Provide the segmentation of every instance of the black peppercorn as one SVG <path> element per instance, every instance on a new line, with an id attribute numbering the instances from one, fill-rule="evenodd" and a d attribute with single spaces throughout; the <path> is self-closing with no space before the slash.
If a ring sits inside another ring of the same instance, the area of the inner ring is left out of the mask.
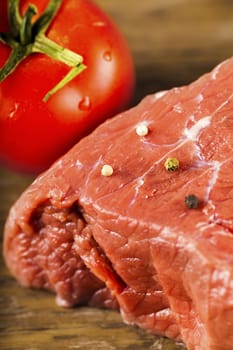
<path id="1" fill-rule="evenodd" d="M 199 200 L 197 196 L 193 194 L 190 194 L 186 196 L 185 199 L 185 203 L 187 207 L 187 208 L 191 209 L 195 209 L 197 208 L 199 204 Z"/>

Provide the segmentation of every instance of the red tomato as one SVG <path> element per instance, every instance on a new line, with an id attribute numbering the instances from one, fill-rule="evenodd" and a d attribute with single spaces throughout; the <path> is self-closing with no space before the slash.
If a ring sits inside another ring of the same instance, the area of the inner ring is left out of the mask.
<path id="1" fill-rule="evenodd" d="M 87 68 L 44 103 L 43 98 L 49 90 L 55 86 L 70 69 L 67 65 L 40 53 L 33 53 L 20 63 L 14 71 L 4 80 L 0 84 L 0 162 L 14 169 L 26 172 L 37 173 L 45 169 L 80 139 L 94 129 L 100 123 L 129 106 L 134 88 L 134 69 L 130 52 L 124 39 L 116 26 L 108 16 L 97 6 L 89 0 L 64 0 L 57 14 L 46 33 L 46 36 L 58 44 L 71 50 L 83 56 L 84 63 Z M 48 4 L 48 0 L 22 0 L 20 3 L 22 15 L 31 2 L 37 6 L 39 16 Z M 6 0 L 0 0 L 0 32 L 8 30 Z M 11 51 L 7 45 L 0 43 L 0 68 L 4 65 Z"/>

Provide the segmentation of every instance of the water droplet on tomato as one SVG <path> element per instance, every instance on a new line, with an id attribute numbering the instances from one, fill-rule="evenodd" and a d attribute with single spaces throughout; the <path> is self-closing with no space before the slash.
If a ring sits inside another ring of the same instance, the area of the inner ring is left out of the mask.
<path id="1" fill-rule="evenodd" d="M 107 62 L 108 60 L 108 62 L 112 60 L 112 55 L 110 51 L 106 51 L 103 53 L 103 57 Z"/>
<path id="2" fill-rule="evenodd" d="M 13 119 L 15 116 L 19 107 L 19 103 L 14 103 L 14 107 L 13 105 L 11 109 L 8 113 L 8 118 Z"/>
<path id="3" fill-rule="evenodd" d="M 92 23 L 92 26 L 97 27 L 102 27 L 106 26 L 106 23 L 102 21 L 96 21 Z"/>
<path id="4" fill-rule="evenodd" d="M 91 101 L 89 96 L 85 96 L 79 103 L 78 105 L 79 109 L 83 111 L 87 111 L 91 109 Z"/>

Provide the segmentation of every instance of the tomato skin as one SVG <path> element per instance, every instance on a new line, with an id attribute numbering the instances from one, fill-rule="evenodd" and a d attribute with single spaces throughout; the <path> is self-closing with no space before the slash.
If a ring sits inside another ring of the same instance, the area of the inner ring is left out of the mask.
<path id="1" fill-rule="evenodd" d="M 109 17 L 97 6 L 89 0 L 64 0 L 58 13 L 47 32 L 47 36 L 58 44 L 82 55 L 87 69 L 51 97 L 46 103 L 42 101 L 45 94 L 63 78 L 70 68 L 64 64 L 54 60 L 43 54 L 33 54 L 27 57 L 0 85 L 0 161 L 7 166 L 19 171 L 37 174 L 47 168 L 81 138 L 89 133 L 100 123 L 128 107 L 133 94 L 135 81 L 133 61 L 126 43 L 119 30 Z M 43 11 L 49 0 L 21 0 L 20 5 L 23 14 L 30 2 L 37 6 L 39 14 Z M 10 53 L 10 48 L 0 43 L 0 67 L 3 66 Z M 0 31 L 7 30 L 7 21 L 2 21 L 0 16 Z M 0 13 L 3 14 L 6 9 L 6 0 L 0 4 Z"/>

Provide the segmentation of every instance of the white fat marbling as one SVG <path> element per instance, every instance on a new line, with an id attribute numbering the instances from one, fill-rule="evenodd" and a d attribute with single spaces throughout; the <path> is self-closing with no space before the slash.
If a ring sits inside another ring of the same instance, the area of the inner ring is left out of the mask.
<path id="1" fill-rule="evenodd" d="M 162 97 L 167 94 L 168 91 L 166 90 L 162 91 L 160 91 L 155 93 L 154 96 L 156 100 L 161 98 Z"/>
<path id="2" fill-rule="evenodd" d="M 198 103 L 199 105 L 203 100 L 204 99 L 202 94 L 198 94 L 196 98 L 196 100 Z"/>
<path id="3" fill-rule="evenodd" d="M 183 111 L 183 107 L 181 103 L 178 103 L 174 105 L 173 110 L 178 113 L 182 113 Z"/>
<path id="4" fill-rule="evenodd" d="M 140 177 L 136 180 L 137 182 L 136 181 L 135 191 L 134 195 L 130 203 L 129 202 L 129 206 L 130 206 L 134 205 L 137 199 L 137 197 L 139 193 L 140 189 L 144 184 L 144 179 L 145 173 L 144 175 Z"/>
<path id="5" fill-rule="evenodd" d="M 222 164 L 223 163 L 221 163 L 217 161 L 213 161 L 212 163 L 212 167 L 213 171 L 212 175 L 207 186 L 206 194 L 205 198 L 206 196 L 205 200 L 208 201 L 209 199 L 210 194 L 217 181 L 219 173 L 220 168 Z"/>
<path id="6" fill-rule="evenodd" d="M 75 166 L 79 168 L 83 168 L 83 164 L 79 161 L 81 160 L 77 160 L 75 164 Z"/>
<path id="7" fill-rule="evenodd" d="M 205 117 L 204 117 L 195 123 L 190 129 L 186 128 L 184 130 L 184 135 L 189 139 L 193 141 L 196 141 L 202 129 L 203 129 L 210 125 L 211 120 L 211 116 L 207 116 Z"/>
<path id="8" fill-rule="evenodd" d="M 221 67 L 222 67 L 223 64 L 225 64 L 224 60 L 223 62 L 222 62 L 215 67 L 212 72 L 211 76 L 212 80 L 216 80 L 216 79 Z"/>

